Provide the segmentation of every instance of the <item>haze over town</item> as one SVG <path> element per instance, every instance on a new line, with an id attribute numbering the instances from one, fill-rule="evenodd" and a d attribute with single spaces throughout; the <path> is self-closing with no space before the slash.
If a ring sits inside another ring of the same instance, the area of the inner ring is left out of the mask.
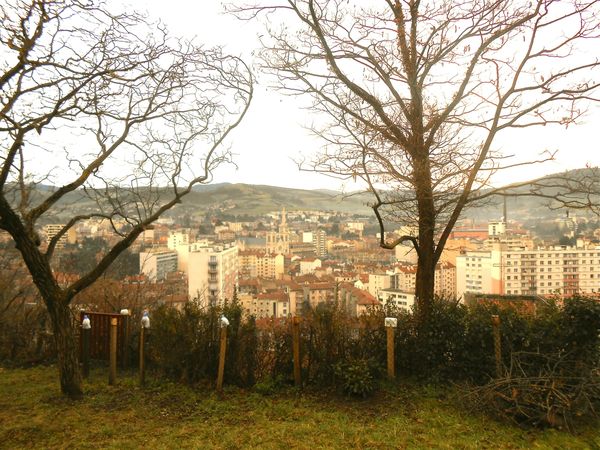
<path id="1" fill-rule="evenodd" d="M 233 182 L 313 189 L 325 188 L 337 190 L 351 191 L 364 188 L 363 184 L 357 184 L 306 171 L 300 172 L 295 161 L 310 160 L 324 143 L 306 129 L 317 119 L 311 110 L 304 108 L 309 104 L 306 100 L 284 95 L 272 89 L 272 80 L 265 76 L 255 67 L 258 84 L 250 113 L 231 138 L 230 142 L 237 168 L 232 165 L 219 167 L 214 176 L 214 182 Z M 600 166 L 600 140 L 597 136 L 597 128 L 600 124 L 600 107 L 592 106 L 579 125 L 538 127 L 525 130 L 510 130 L 500 135 L 495 147 L 507 155 L 516 155 L 512 162 L 534 159 L 544 151 L 558 151 L 555 160 L 540 165 L 520 167 L 498 173 L 492 183 L 497 186 L 573 169 Z M 143 1 L 129 1 L 133 8 L 147 11 L 150 18 L 158 19 L 179 35 L 210 45 L 222 45 L 227 52 L 240 55 L 250 63 L 257 63 L 255 55 L 260 48 L 259 36 L 265 35 L 265 26 L 258 21 L 243 22 L 224 12 L 226 2 L 215 0 L 196 2 L 185 0 L 175 0 L 167 2 L 156 0 Z"/>
<path id="2" fill-rule="evenodd" d="M 538 448 L 600 448 L 600 148 L 597 129 L 600 124 L 600 0 L 258 0 L 206 1 L 172 0 L 3 0 L 0 11 L 0 447 L 13 448 Z"/>

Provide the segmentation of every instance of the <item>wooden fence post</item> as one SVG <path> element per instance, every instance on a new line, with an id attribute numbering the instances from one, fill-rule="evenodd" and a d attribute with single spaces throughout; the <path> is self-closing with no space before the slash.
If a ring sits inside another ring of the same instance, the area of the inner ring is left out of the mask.
<path id="1" fill-rule="evenodd" d="M 140 330 L 139 351 L 139 382 L 140 386 L 144 386 L 145 382 L 145 358 L 144 354 L 145 348 L 144 349 L 145 341 L 145 328 L 142 326 Z"/>
<path id="2" fill-rule="evenodd" d="M 497 315 L 492 315 L 492 323 L 494 342 L 495 359 L 496 367 L 496 376 L 501 377 L 503 373 L 502 366 L 501 343 L 500 321 L 500 317 Z"/>
<path id="3" fill-rule="evenodd" d="M 87 379 L 89 377 L 90 363 L 90 347 L 91 327 L 90 320 L 88 316 L 84 314 L 84 318 L 82 322 L 82 351 L 83 377 Z"/>
<path id="4" fill-rule="evenodd" d="M 299 388 L 301 387 L 301 376 L 300 353 L 300 321 L 299 317 L 292 317 L 292 328 L 293 350 L 294 374 L 295 386 Z"/>
<path id="5" fill-rule="evenodd" d="M 127 369 L 129 361 L 129 325 L 130 313 L 128 309 L 123 309 L 120 311 L 122 323 L 122 331 L 121 353 L 121 366 L 123 369 Z"/>
<path id="6" fill-rule="evenodd" d="M 114 385 L 116 381 L 117 365 L 117 318 L 111 318 L 110 325 L 110 340 L 109 379 L 109 385 Z"/>
<path id="7" fill-rule="evenodd" d="M 223 325 L 220 329 L 220 342 L 219 363 L 218 368 L 217 387 L 217 391 L 221 394 L 223 388 L 224 370 L 226 353 L 227 339 L 227 327 Z"/>
<path id="8" fill-rule="evenodd" d="M 146 329 L 150 329 L 150 320 L 149 315 L 147 309 L 143 314 L 141 321 L 140 335 L 139 348 L 139 380 L 140 386 L 145 386 L 145 339 Z"/>
<path id="9" fill-rule="evenodd" d="M 387 346 L 387 373 L 389 379 L 395 379 L 395 339 L 394 341 L 395 333 L 395 329 L 397 326 L 397 318 L 388 318 L 386 317 L 384 322 L 386 330 Z"/>

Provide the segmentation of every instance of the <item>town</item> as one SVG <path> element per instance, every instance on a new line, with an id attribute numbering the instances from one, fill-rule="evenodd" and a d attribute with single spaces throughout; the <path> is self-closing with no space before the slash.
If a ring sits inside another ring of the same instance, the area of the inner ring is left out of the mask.
<path id="1" fill-rule="evenodd" d="M 326 303 L 336 303 L 343 306 L 351 316 L 360 316 L 371 308 L 391 306 L 408 311 L 414 309 L 417 255 L 410 244 L 398 245 L 393 251 L 380 248 L 380 236 L 370 217 L 331 211 L 288 211 L 284 208 L 250 220 L 221 220 L 217 216 L 199 217 L 195 226 L 181 227 L 173 218 L 161 219 L 152 229 L 144 231 L 128 252 L 129 257 L 116 266 L 125 266 L 109 276 L 112 298 L 105 293 L 99 297 L 93 287 L 77 301 L 78 307 L 114 313 L 124 307 L 150 307 L 164 303 L 181 309 L 187 302 L 196 302 L 199 306 L 218 305 L 237 299 L 246 315 L 258 318 L 283 318 L 301 315 L 304 308 Z M 498 220 L 480 224 L 467 219 L 455 228 L 436 267 L 435 276 L 435 295 L 450 301 L 471 302 L 475 301 L 516 302 L 529 310 L 546 298 L 560 299 L 580 294 L 597 297 L 600 292 L 600 230 L 586 217 L 568 216 L 552 221 L 556 236 L 543 239 L 517 221 Z M 115 236 L 114 229 L 126 224 L 104 221 L 88 221 L 64 234 L 57 243 L 57 280 L 67 283 L 81 275 L 71 269 L 85 267 L 84 255 L 95 260 Z M 49 224 L 43 227 L 42 236 L 48 243 L 65 224 Z M 416 232 L 405 225 L 386 235 L 386 239 Z"/>

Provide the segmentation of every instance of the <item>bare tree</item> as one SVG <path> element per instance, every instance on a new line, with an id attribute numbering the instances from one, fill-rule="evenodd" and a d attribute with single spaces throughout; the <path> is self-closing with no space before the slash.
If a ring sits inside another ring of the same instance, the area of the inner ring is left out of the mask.
<path id="1" fill-rule="evenodd" d="M 252 77 L 246 65 L 238 58 L 224 55 L 219 48 L 206 48 L 170 36 L 160 24 L 149 23 L 145 17 L 136 13 L 112 13 L 100 2 L 71 0 L 16 0 L 0 6 L 0 137 L 2 148 L 0 171 L 0 228 L 10 234 L 49 312 L 57 350 L 61 391 L 72 397 L 80 397 L 82 392 L 72 317 L 69 306 L 76 295 L 97 280 L 115 259 L 164 213 L 179 203 L 197 184 L 210 181 L 212 169 L 230 158 L 223 142 L 245 115 L 252 97 Z M 103 219 L 110 222 L 118 239 L 90 271 L 65 286 L 57 282 L 51 260 L 61 238 L 73 227 L 89 219 Z M 44 245 L 38 233 L 40 224 L 55 221 L 57 217 L 67 217 L 62 228 Z"/>
<path id="2" fill-rule="evenodd" d="M 363 179 L 375 199 L 372 207 L 381 229 L 381 246 L 389 249 L 410 241 L 418 254 L 416 293 L 419 309 L 425 316 L 434 292 L 434 271 L 448 237 L 464 208 L 474 201 L 490 195 L 490 178 L 498 170 L 550 160 L 555 155 L 543 152 L 534 157 L 513 159 L 493 147 L 498 135 L 511 129 L 551 125 L 569 126 L 582 116 L 586 101 L 596 100 L 600 65 L 594 46 L 600 30 L 598 1 L 518 0 L 383 0 L 368 2 L 337 0 L 275 0 L 267 5 L 230 6 L 230 11 L 246 21 L 264 14 L 268 32 L 263 38 L 262 65 L 285 93 L 310 97 L 312 109 L 324 113 L 326 123 L 311 126 L 327 142 L 319 156 L 302 168 L 344 178 Z M 418 232 L 389 242 L 384 235 L 388 219 L 414 226 Z"/>

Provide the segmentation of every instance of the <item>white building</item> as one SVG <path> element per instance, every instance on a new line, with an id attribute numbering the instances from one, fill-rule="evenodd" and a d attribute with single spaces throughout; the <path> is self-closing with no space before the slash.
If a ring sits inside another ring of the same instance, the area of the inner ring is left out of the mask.
<path id="1" fill-rule="evenodd" d="M 146 252 L 141 252 L 139 255 L 140 273 L 146 275 L 151 282 L 160 281 L 166 279 L 168 273 L 176 272 L 178 268 L 177 261 L 177 253 L 174 251 L 163 249 L 157 249 Z"/>
<path id="2" fill-rule="evenodd" d="M 474 251 L 467 251 L 456 258 L 456 294 L 457 298 L 462 298 L 466 292 L 475 293 L 494 293 L 492 289 L 492 272 L 493 264 L 491 251 Z"/>
<path id="3" fill-rule="evenodd" d="M 547 295 L 556 294 L 564 296 L 569 296 L 580 293 L 600 294 L 600 246 L 579 247 L 555 246 L 544 248 L 540 247 L 535 250 L 513 251 L 495 250 L 501 260 L 501 287 L 504 294 L 531 295 Z"/>
<path id="4" fill-rule="evenodd" d="M 192 249 L 186 253 L 187 261 L 188 287 L 190 299 L 198 299 L 203 305 L 220 303 L 227 299 L 232 300 L 237 283 L 238 271 L 238 249 L 235 245 L 223 246 L 212 245 L 204 246 L 192 244 Z"/>
<path id="5" fill-rule="evenodd" d="M 300 261 L 300 274 L 303 275 L 314 273 L 316 269 L 321 267 L 323 262 L 318 258 L 305 258 Z"/>
<path id="6" fill-rule="evenodd" d="M 326 234 L 324 230 L 315 230 L 317 231 L 305 232 L 302 233 L 302 243 L 312 243 L 314 247 L 316 256 L 319 257 L 323 257 L 327 255 L 327 238 Z"/>
<path id="7" fill-rule="evenodd" d="M 457 258 L 457 294 L 461 295 L 466 292 L 474 292 L 513 295 L 555 295 L 570 296 L 578 293 L 596 294 L 600 293 L 600 246 L 590 246 L 572 247 L 564 246 L 512 249 L 502 244 L 497 244 L 488 252 L 467 252 Z"/>
<path id="8" fill-rule="evenodd" d="M 410 292 L 403 291 L 398 289 L 382 289 L 380 292 L 379 299 L 384 307 L 390 305 L 392 305 L 396 307 L 407 311 L 411 311 L 415 303 L 415 294 Z"/>
<path id="9" fill-rule="evenodd" d="M 435 269 L 434 288 L 434 294 L 439 297 L 446 299 L 450 299 L 454 298 L 456 290 L 456 267 L 450 262 L 444 261 L 437 264 Z M 394 267 L 394 275 L 395 279 L 392 279 L 392 283 L 391 288 L 398 289 L 405 292 L 415 293 L 416 283 L 417 265 L 403 265 Z"/>
<path id="10" fill-rule="evenodd" d="M 246 250 L 238 252 L 238 263 L 240 277 L 249 278 L 282 279 L 285 272 L 285 257 L 281 254 L 275 255 L 266 253 L 259 250 Z"/>
<path id="11" fill-rule="evenodd" d="M 499 221 L 492 221 L 488 222 L 488 235 L 489 237 L 498 236 L 506 234 L 506 222 L 503 220 Z"/>
<path id="12" fill-rule="evenodd" d="M 179 245 L 185 245 L 189 244 L 189 234 L 184 232 L 178 231 L 170 231 L 168 238 L 168 248 L 171 250 L 176 250 Z"/>
<path id="13" fill-rule="evenodd" d="M 392 287 L 393 275 L 387 274 L 369 274 L 368 288 L 368 292 L 376 298 L 380 298 L 380 291 L 384 289 L 388 289 Z"/>

